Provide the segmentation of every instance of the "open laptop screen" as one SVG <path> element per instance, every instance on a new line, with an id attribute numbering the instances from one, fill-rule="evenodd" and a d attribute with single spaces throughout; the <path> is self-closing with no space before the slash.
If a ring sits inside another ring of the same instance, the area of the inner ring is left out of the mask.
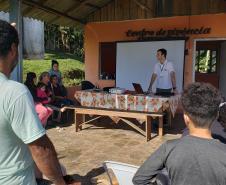
<path id="1" fill-rule="evenodd" d="M 136 93 L 140 94 L 144 94 L 144 92 L 140 84 L 138 83 L 132 83 L 133 86 L 136 92 Z"/>

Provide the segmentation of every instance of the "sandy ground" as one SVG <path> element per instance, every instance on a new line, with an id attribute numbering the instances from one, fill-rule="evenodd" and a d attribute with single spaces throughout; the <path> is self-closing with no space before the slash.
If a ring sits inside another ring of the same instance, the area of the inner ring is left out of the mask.
<path id="1" fill-rule="evenodd" d="M 165 135 L 162 137 L 157 136 L 148 142 L 146 142 L 145 137 L 140 134 L 130 127 L 129 127 L 122 122 L 113 125 L 112 120 L 105 118 L 93 124 L 85 125 L 82 131 L 75 133 L 75 127 L 73 123 L 62 123 L 48 128 L 47 133 L 56 148 L 60 162 L 66 167 L 68 174 L 72 175 L 74 179 L 82 181 L 82 185 L 97 184 L 105 184 L 108 179 L 102 165 L 103 162 L 108 160 L 115 161 L 137 165 L 141 165 L 149 155 L 155 151 L 164 141 L 181 137 L 181 132 L 184 126 L 182 115 L 178 114 L 172 121 L 172 128 L 165 128 Z M 98 182 L 100 183 L 93 183 Z"/>

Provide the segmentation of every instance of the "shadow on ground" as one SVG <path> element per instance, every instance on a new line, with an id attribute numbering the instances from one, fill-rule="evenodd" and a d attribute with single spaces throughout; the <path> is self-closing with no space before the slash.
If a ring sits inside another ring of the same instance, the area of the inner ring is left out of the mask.
<path id="1" fill-rule="evenodd" d="M 115 123 L 111 118 L 105 117 L 101 118 L 83 126 L 83 130 L 87 130 L 90 129 L 94 130 L 105 129 L 105 130 L 109 129 L 113 129 L 132 130 L 140 134 L 139 132 L 132 128 L 124 122 L 121 120 Z M 172 126 L 170 127 L 164 123 L 164 133 L 167 134 L 174 134 L 172 135 L 182 134 L 183 129 L 186 127 L 184 121 L 183 116 L 184 115 L 180 113 L 175 115 L 176 116 L 172 118 Z M 68 120 L 63 115 L 61 123 L 53 122 L 49 125 L 48 124 L 47 129 L 50 129 L 58 127 L 62 128 L 64 127 L 68 127 L 74 124 L 74 118 L 73 120 L 74 115 L 71 115 Z M 132 122 L 137 126 L 142 129 L 145 130 L 145 126 L 144 122 L 134 119 L 127 119 Z M 158 130 L 158 120 L 156 119 L 152 119 L 152 133 L 157 134 Z M 89 120 L 95 118 L 95 116 L 86 116 L 86 120 Z"/>
<path id="2" fill-rule="evenodd" d="M 105 174 L 105 171 L 103 167 L 101 167 L 93 169 L 86 174 L 87 175 L 82 176 L 78 174 L 76 174 L 70 175 L 70 179 L 71 178 L 76 182 L 81 182 L 82 184 L 83 185 L 91 185 L 96 184 L 95 180 L 95 176 L 96 177 L 103 174 L 104 172 Z"/>

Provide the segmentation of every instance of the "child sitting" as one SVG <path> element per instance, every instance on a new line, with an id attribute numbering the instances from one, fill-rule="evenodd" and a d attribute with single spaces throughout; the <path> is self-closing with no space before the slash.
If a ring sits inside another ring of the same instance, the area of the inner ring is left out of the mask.
<path id="1" fill-rule="evenodd" d="M 51 102 L 51 98 L 47 95 L 46 90 L 46 85 L 44 83 L 40 82 L 39 82 L 37 86 L 37 97 L 42 101 L 39 101 L 43 104 L 47 104 Z"/>
<path id="2" fill-rule="evenodd" d="M 40 82 L 39 82 L 37 86 L 37 97 L 39 98 L 39 102 L 36 105 L 36 111 L 41 113 L 42 112 L 44 113 L 39 116 L 39 117 L 41 121 L 41 122 L 45 128 L 48 119 L 51 114 L 52 116 L 53 110 L 49 107 L 44 106 L 42 105 L 45 105 L 51 102 L 51 98 L 47 95 L 45 91 L 46 91 L 46 85 L 44 83 Z M 46 109 L 44 111 L 43 107 Z"/>

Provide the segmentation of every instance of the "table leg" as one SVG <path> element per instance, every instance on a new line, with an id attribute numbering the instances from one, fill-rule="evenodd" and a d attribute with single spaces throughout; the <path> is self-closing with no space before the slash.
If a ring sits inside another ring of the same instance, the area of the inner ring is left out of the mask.
<path id="1" fill-rule="evenodd" d="M 76 132 L 77 132 L 82 129 L 82 125 L 84 117 L 83 118 L 84 115 L 83 114 L 79 114 L 75 112 L 75 122 Z"/>
<path id="2" fill-rule="evenodd" d="M 168 116 L 168 123 L 170 128 L 172 128 L 172 114 L 169 108 L 167 112 Z"/>
<path id="3" fill-rule="evenodd" d="M 146 116 L 146 139 L 148 142 L 151 138 L 151 117 L 150 116 Z"/>
<path id="4" fill-rule="evenodd" d="M 159 130 L 158 133 L 159 131 L 159 136 L 163 136 L 163 116 L 160 116 L 159 119 Z"/>

